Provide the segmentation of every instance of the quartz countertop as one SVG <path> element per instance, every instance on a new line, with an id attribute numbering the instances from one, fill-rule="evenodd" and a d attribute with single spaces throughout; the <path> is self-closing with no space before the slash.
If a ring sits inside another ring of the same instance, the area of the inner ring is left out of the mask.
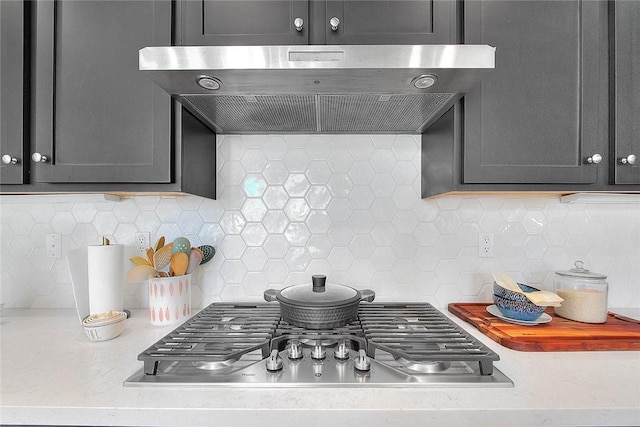
<path id="1" fill-rule="evenodd" d="M 531 425 L 640 425 L 640 352 L 573 352 L 531 353 L 514 351 L 500 346 L 460 319 L 452 319 L 500 355 L 501 359 L 494 365 L 514 381 L 514 388 L 289 388 L 123 387 L 123 381 L 143 366 L 136 356 L 176 327 L 155 327 L 150 324 L 145 310 L 134 310 L 121 335 L 109 342 L 90 342 L 85 336 L 75 310 L 5 309 L 0 320 L 1 357 L 0 364 L 0 424 L 135 425 L 222 426 L 249 425 L 272 426 L 294 425 L 316 426 L 337 423 L 341 425 L 393 426 L 448 425 L 462 426 Z"/>

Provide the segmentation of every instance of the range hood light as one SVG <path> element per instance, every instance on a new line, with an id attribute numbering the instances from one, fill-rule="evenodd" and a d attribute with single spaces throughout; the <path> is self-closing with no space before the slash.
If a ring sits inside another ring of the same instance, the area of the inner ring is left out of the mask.
<path id="1" fill-rule="evenodd" d="M 198 76 L 196 80 L 197 84 L 203 88 L 209 90 L 217 90 L 221 87 L 222 83 L 221 81 L 215 78 L 210 76 L 202 75 L 203 76 Z"/>
<path id="2" fill-rule="evenodd" d="M 437 79 L 437 76 L 432 74 L 426 74 L 415 77 L 412 81 L 413 86 L 419 89 L 424 89 L 428 88 L 432 86 L 436 83 Z"/>

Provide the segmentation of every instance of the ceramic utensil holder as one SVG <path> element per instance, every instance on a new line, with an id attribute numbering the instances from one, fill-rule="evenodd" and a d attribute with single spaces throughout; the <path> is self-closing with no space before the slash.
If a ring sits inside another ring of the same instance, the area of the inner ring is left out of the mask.
<path id="1" fill-rule="evenodd" d="M 191 274 L 181 276 L 157 278 L 150 278 L 148 282 L 149 308 L 150 321 L 152 325 L 162 326 L 185 322 L 191 315 Z"/>

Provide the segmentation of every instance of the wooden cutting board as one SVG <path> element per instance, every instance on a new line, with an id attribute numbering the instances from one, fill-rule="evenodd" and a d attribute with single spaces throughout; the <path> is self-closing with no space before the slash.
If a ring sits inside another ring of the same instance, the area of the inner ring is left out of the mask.
<path id="1" fill-rule="evenodd" d="M 448 307 L 449 311 L 458 317 L 470 323 L 483 333 L 495 341 L 504 346 L 515 350 L 536 352 L 549 351 L 601 351 L 624 350 L 640 350 L 640 321 L 610 312 L 605 324 L 591 324 L 572 321 L 555 315 L 552 308 L 548 308 L 546 312 L 553 318 L 549 323 L 532 326 L 523 326 L 510 323 L 490 314 L 485 310 L 489 303 L 451 303 Z"/>

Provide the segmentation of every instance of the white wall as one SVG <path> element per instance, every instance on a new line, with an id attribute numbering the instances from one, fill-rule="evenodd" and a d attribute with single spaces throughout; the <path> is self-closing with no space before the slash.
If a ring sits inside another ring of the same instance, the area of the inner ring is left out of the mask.
<path id="1" fill-rule="evenodd" d="M 507 271 L 520 280 L 552 290 L 553 271 L 572 267 L 574 260 L 583 260 L 587 268 L 610 276 L 610 307 L 640 307 L 640 205 L 569 205 L 560 203 L 558 196 L 450 196 L 427 200 L 420 199 L 420 136 L 393 135 L 297 136 L 223 136 L 218 138 L 218 201 L 189 196 L 181 197 L 141 196 L 117 202 L 87 202 L 87 196 L 75 195 L 70 202 L 52 203 L 38 195 L 13 201 L 11 196 L 0 196 L 1 281 L 0 300 L 7 307 L 74 307 L 71 279 L 66 260 L 68 250 L 101 243 L 101 235 L 127 246 L 126 256 L 133 255 L 134 232 L 150 231 L 153 241 L 162 234 L 170 241 L 182 235 L 190 239 L 193 245 L 213 244 L 218 252 L 213 261 L 198 270 L 193 302 L 196 307 L 220 300 L 232 301 L 261 300 L 264 289 L 309 281 L 310 274 L 325 273 L 332 282 L 376 290 L 378 300 L 425 300 L 444 308 L 448 302 L 491 300 L 491 271 Z M 45 258 L 45 236 L 49 233 L 61 233 L 63 257 L 57 260 Z M 478 232 L 495 233 L 495 257 L 478 258 Z M 142 284 L 127 284 L 127 308 L 143 307 L 146 303 Z"/>

